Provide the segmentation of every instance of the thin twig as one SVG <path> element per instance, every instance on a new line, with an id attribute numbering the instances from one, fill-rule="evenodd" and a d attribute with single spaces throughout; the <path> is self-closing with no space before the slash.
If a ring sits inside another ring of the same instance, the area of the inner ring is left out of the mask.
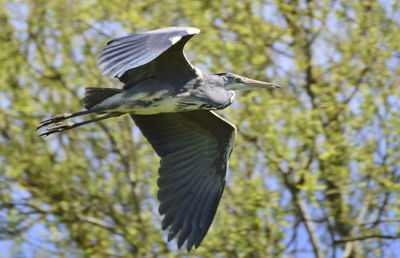
<path id="1" fill-rule="evenodd" d="M 386 239 L 400 239 L 400 235 L 385 235 L 374 234 L 370 235 L 360 236 L 355 237 L 345 238 L 333 241 L 337 244 L 344 243 L 345 243 L 353 241 L 358 241 L 365 240 L 373 238 Z"/>

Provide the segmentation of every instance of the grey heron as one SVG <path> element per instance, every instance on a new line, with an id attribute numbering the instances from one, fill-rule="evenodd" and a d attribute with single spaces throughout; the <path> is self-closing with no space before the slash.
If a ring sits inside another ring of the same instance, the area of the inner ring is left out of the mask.
<path id="1" fill-rule="evenodd" d="M 104 67 L 103 74 L 110 72 L 110 76 L 118 78 L 124 85 L 122 89 L 108 88 L 86 88 L 83 100 L 85 111 L 57 115 L 40 123 L 38 128 L 47 127 L 42 136 L 71 129 L 82 125 L 129 113 L 134 121 L 161 159 L 159 170 L 158 187 L 159 213 L 163 215 L 162 230 L 168 229 L 168 242 L 176 236 L 179 249 L 186 241 L 186 247 L 189 252 L 193 246 L 198 247 L 205 236 L 213 220 L 224 189 L 227 166 L 236 136 L 235 126 L 214 112 L 230 106 L 235 96 L 235 90 L 249 90 L 263 88 L 279 88 L 279 85 L 251 79 L 230 73 L 207 74 L 190 64 L 183 52 L 184 44 L 201 30 L 191 27 L 169 27 L 115 39 L 108 42 L 98 58 L 98 67 Z M 61 121 L 86 114 L 96 114 L 101 116 L 80 122 L 60 123 Z"/>

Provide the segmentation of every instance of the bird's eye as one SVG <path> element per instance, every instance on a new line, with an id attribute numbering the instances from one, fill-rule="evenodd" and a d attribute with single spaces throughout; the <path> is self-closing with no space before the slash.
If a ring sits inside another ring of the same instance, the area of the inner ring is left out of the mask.
<path id="1" fill-rule="evenodd" d="M 244 82 L 243 81 L 242 79 L 238 77 L 234 77 L 234 81 L 240 83 Z"/>

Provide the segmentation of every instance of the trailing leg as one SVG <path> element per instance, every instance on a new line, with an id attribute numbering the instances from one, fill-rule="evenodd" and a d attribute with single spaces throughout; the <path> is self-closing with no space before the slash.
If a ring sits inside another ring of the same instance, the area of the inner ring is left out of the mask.
<path id="1" fill-rule="evenodd" d="M 40 136 L 47 136 L 54 133 L 60 132 L 74 128 L 90 123 L 99 121 L 113 117 L 121 116 L 124 113 L 119 113 L 115 112 L 113 113 L 109 113 L 105 115 L 92 119 L 87 120 L 80 122 L 74 123 L 72 122 L 57 124 L 53 126 L 46 128 L 45 132 L 40 134 Z M 65 117 L 63 120 L 66 119 Z"/>
<path id="2" fill-rule="evenodd" d="M 110 111 L 115 108 L 119 106 L 119 99 L 114 97 L 116 95 L 122 92 L 122 89 L 104 88 L 97 88 L 91 87 L 93 88 L 85 88 L 85 95 L 83 99 L 83 104 L 87 110 L 74 113 L 67 113 L 56 115 L 46 120 L 41 121 L 39 125 L 36 129 L 39 129 L 46 126 L 60 122 L 67 119 L 88 114 L 99 113 L 106 110 Z"/>
<path id="3" fill-rule="evenodd" d="M 52 117 L 48 119 L 41 121 L 39 125 L 36 129 L 37 130 L 45 126 L 49 126 L 48 125 L 57 123 L 67 119 L 71 118 L 88 114 L 96 113 L 100 112 L 104 110 L 105 109 L 91 109 L 90 110 L 82 111 L 74 113 L 67 113 L 55 115 Z"/>

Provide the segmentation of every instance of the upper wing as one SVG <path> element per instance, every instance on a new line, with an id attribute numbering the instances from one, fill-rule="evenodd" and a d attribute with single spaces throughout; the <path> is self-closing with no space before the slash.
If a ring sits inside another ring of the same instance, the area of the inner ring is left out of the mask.
<path id="1" fill-rule="evenodd" d="M 159 209 L 160 214 L 164 216 L 162 223 L 162 230 L 169 228 L 168 240 L 172 240 L 179 232 L 178 241 L 178 249 L 185 241 L 188 252 L 194 244 L 197 249 L 211 225 L 224 188 L 228 159 L 232 150 L 236 134 L 236 130 L 234 126 L 213 112 L 207 111 L 192 111 L 176 113 L 164 113 L 153 115 L 139 115 L 131 114 L 132 118 L 161 158 L 158 183 L 159 187 L 158 198 L 161 203 Z"/>
<path id="2" fill-rule="evenodd" d="M 131 82 L 132 77 L 136 81 L 147 76 L 153 76 L 159 73 L 169 74 L 178 72 L 179 74 L 191 73 L 195 74 L 194 69 L 186 58 L 183 53 L 183 48 L 186 42 L 194 35 L 199 33 L 200 29 L 189 27 L 171 27 L 160 29 L 115 39 L 108 42 L 106 47 L 102 50 L 98 60 L 98 66 L 104 66 L 103 74 L 110 72 L 110 77 L 118 77 L 123 83 Z"/>

